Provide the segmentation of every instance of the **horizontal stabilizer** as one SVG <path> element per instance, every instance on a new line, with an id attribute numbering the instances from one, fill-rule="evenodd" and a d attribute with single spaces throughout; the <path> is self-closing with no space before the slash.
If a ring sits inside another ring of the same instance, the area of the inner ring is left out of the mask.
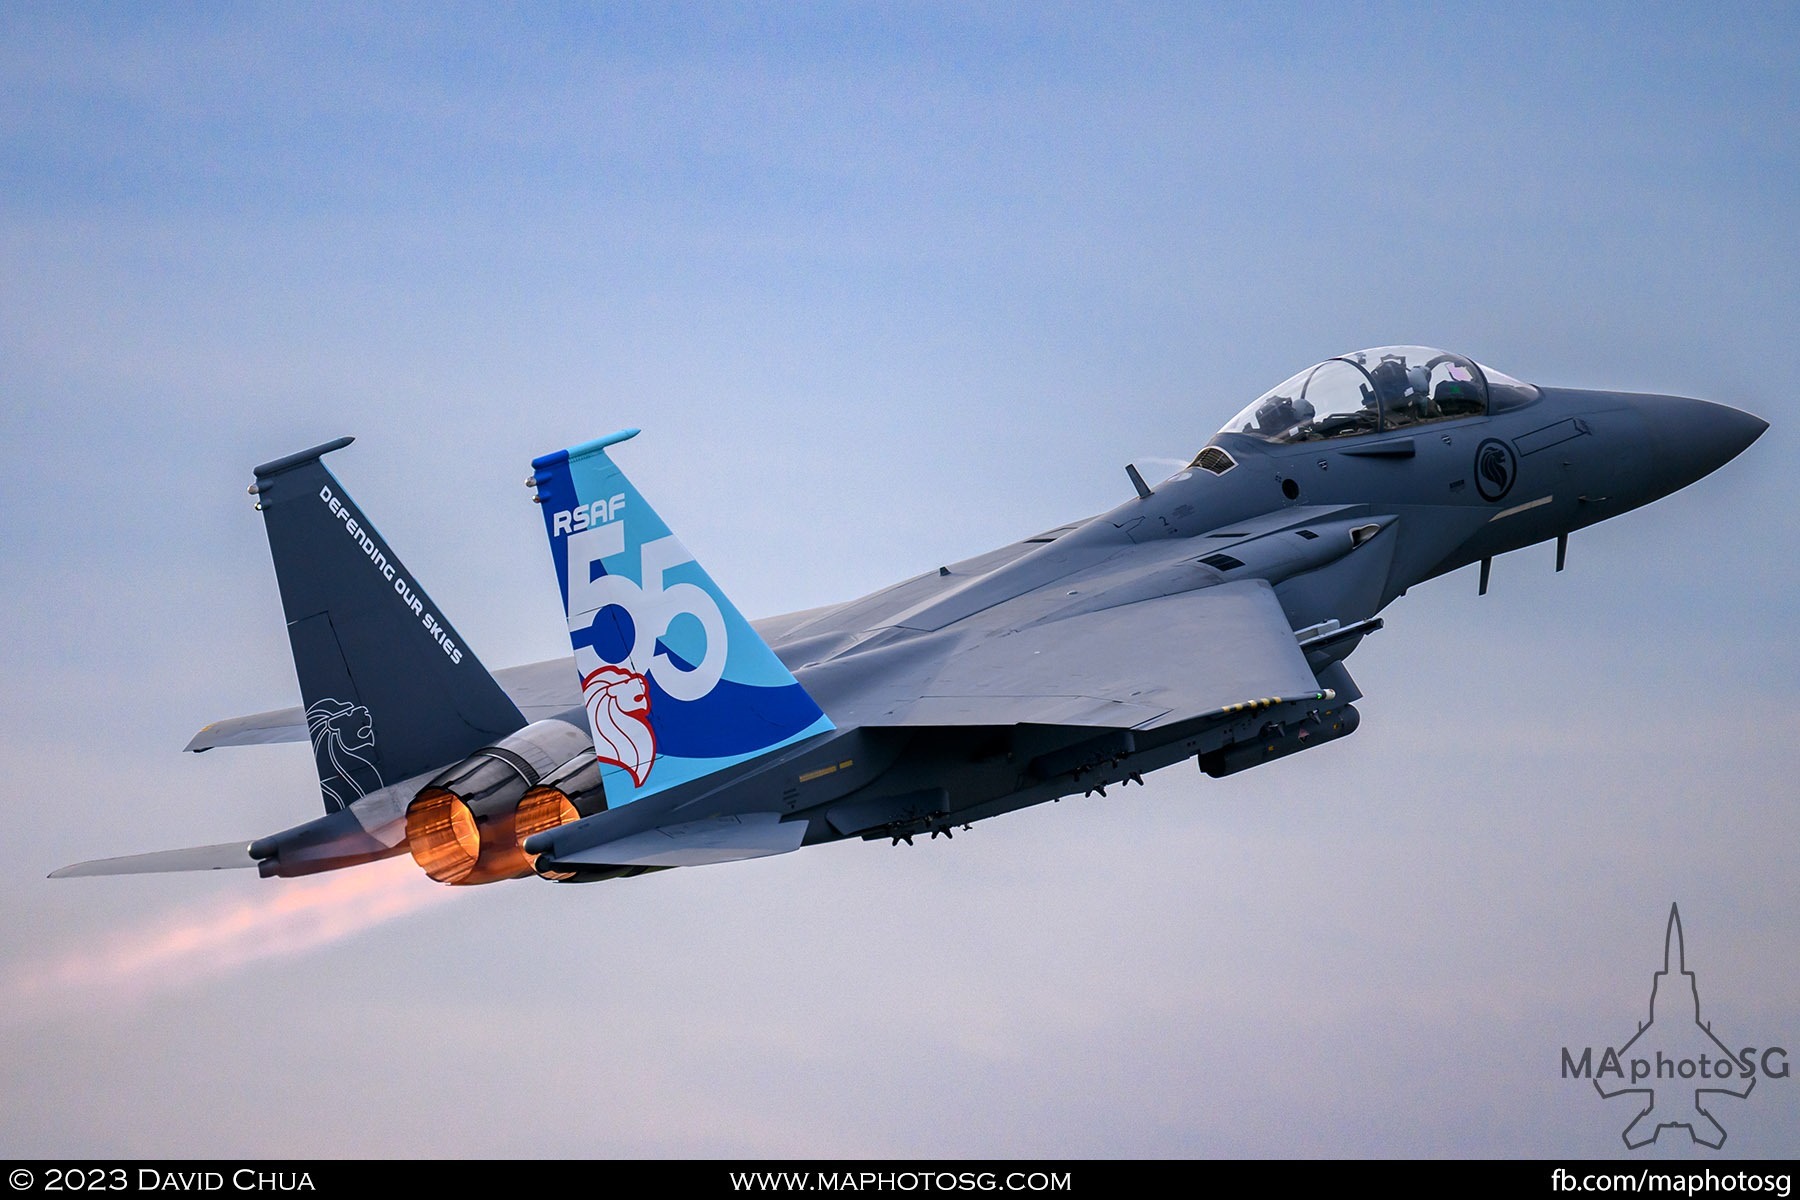
<path id="1" fill-rule="evenodd" d="M 184 750 L 197 753 L 221 746 L 257 745 L 308 741 L 309 735 L 304 714 L 297 706 L 283 709 L 220 720 L 210 723 L 194 735 Z"/>
<path id="2" fill-rule="evenodd" d="M 60 868 L 47 877 L 55 878 L 199 871 L 256 867 L 257 863 L 248 852 L 248 841 L 177 849 L 87 861 Z"/>
<path id="3" fill-rule="evenodd" d="M 492 674 L 528 722 L 560 717 L 581 704 L 580 687 L 568 660 L 553 660 L 498 669 Z M 304 711 L 297 706 L 213 721 L 196 733 L 184 749 L 196 753 L 216 748 L 309 741 L 309 732 Z"/>
<path id="4" fill-rule="evenodd" d="M 568 866 L 632 866 L 655 867 L 694 866 L 772 856 L 798 850 L 808 828 L 806 821 L 782 822 L 778 813 L 753 813 L 734 816 L 722 816 L 665 826 L 574 852 L 551 863 L 541 859 L 537 865 L 540 871 Z"/>

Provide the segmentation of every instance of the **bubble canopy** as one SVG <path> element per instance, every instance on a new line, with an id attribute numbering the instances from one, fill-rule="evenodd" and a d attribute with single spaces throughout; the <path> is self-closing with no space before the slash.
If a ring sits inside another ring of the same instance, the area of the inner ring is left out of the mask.
<path id="1" fill-rule="evenodd" d="M 1421 346 L 1383 346 L 1334 357 L 1300 372 L 1259 397 L 1235 416 L 1219 433 L 1245 435 L 1280 444 L 1315 441 L 1400 429 L 1419 424 L 1470 417 L 1517 406 L 1536 398 L 1536 389 L 1457 354 Z"/>

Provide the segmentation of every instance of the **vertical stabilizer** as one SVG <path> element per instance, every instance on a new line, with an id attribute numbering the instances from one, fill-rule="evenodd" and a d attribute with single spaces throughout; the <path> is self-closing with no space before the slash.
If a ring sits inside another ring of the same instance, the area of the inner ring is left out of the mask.
<path id="1" fill-rule="evenodd" d="M 254 491 L 264 518 L 327 812 L 335 811 L 381 787 L 456 761 L 525 725 L 522 715 L 319 459 L 351 442 L 346 437 L 256 467 Z"/>
<path id="2" fill-rule="evenodd" d="M 533 476 L 561 589 L 578 673 L 610 807 L 615 808 L 834 728 L 829 719 L 608 456 L 606 448 L 637 434 L 631 430 L 538 458 Z"/>

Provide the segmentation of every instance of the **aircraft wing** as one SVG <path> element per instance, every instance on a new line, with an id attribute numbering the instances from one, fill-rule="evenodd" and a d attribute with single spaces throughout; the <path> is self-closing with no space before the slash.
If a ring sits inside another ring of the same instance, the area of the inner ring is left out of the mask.
<path id="1" fill-rule="evenodd" d="M 1252 701 L 1310 697 L 1321 689 L 1268 582 L 1252 578 L 1014 627 L 1003 624 L 958 634 L 954 626 L 933 637 L 874 652 L 890 662 L 860 662 L 856 653 L 816 668 L 804 678 L 838 721 L 877 727 L 1044 724 L 1147 729 L 1223 712 Z"/>
<path id="2" fill-rule="evenodd" d="M 248 853 L 249 841 L 236 842 L 147 853 L 82 862 L 58 869 L 47 877 L 54 878 L 245 868 L 258 866 L 257 861 Z"/>
<path id="3" fill-rule="evenodd" d="M 1216 584 L 1063 616 L 1040 607 L 1065 600 L 1068 590 L 1037 594 L 1012 616 L 954 622 L 924 636 L 892 640 L 871 649 L 804 666 L 797 674 L 836 724 L 905 728 L 1033 724 L 1143 730 L 1272 706 L 1275 701 L 1316 701 L 1323 692 L 1270 585 L 1260 578 Z M 809 824 L 770 810 L 722 814 L 640 828 L 627 827 L 631 805 L 532 838 L 525 846 L 551 871 L 591 868 L 688 866 L 783 854 L 800 846 Z M 871 811 L 840 805 L 832 821 L 839 832 L 851 833 L 892 822 L 909 810 L 882 796 Z"/>

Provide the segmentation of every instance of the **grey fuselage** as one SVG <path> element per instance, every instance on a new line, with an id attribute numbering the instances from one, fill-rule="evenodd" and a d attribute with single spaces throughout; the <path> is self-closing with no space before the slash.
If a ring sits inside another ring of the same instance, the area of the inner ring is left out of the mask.
<path id="1" fill-rule="evenodd" d="M 1341 665 L 1386 605 L 1418 582 L 1594 524 L 1676 491 L 1733 458 L 1767 427 L 1739 410 L 1683 397 L 1544 388 L 1508 410 L 1363 434 L 1280 444 L 1242 433 L 1221 433 L 1208 445 L 1230 457 L 1223 471 L 1193 465 L 1109 512 L 923 575 L 849 603 L 757 622 L 758 630 L 837 725 L 836 731 L 675 792 L 597 814 L 526 843 L 549 858 L 682 819 L 774 810 L 807 823 L 806 844 L 848 837 L 910 839 L 1051 799 L 1139 779 L 1143 773 L 1197 756 L 1208 773 L 1223 775 L 1354 731 L 1358 691 Z M 1209 588 L 1242 576 L 1267 580 L 1301 643 L 1321 694 L 1238 712 L 1216 711 L 1148 728 L 1106 728 L 1053 722 L 937 723 L 886 716 L 913 703 L 965 628 L 1013 633 L 1085 605 L 1093 611 Z M 1369 543 L 1354 555 L 1269 536 L 1302 527 L 1349 529 L 1349 539 L 1315 539 L 1337 547 Z M 570 670 L 566 662 L 520 669 L 548 682 L 547 669 Z M 583 871 L 580 879 L 630 872 Z"/>

